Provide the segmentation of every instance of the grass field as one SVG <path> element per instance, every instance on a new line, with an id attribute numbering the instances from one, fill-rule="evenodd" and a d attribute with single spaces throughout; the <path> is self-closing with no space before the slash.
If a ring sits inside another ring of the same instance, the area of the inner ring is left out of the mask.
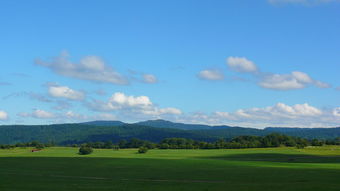
<path id="1" fill-rule="evenodd" d="M 77 148 L 67 148 L 57 147 L 44 149 L 43 151 L 32 153 L 29 148 L 19 148 L 8 150 L 0 150 L 0 191 L 15 190 L 45 190 L 68 190 L 72 191 L 79 190 L 100 191 L 104 190 L 159 191 L 163 190 L 172 191 L 212 191 L 216 190 L 237 191 L 281 191 L 285 190 L 294 191 L 314 191 L 319 190 L 332 191 L 340 191 L 340 147 L 333 146 L 309 147 L 304 149 L 286 148 L 254 149 L 226 150 L 150 150 L 145 154 L 137 154 L 137 149 L 125 149 L 117 151 L 101 149 L 94 150 L 93 154 L 85 156 L 77 155 Z"/>

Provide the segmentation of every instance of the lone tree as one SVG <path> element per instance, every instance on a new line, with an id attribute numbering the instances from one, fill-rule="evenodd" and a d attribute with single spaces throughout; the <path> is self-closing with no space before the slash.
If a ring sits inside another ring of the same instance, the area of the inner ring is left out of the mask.
<path id="1" fill-rule="evenodd" d="M 82 155 L 87 155 L 92 153 L 93 151 L 94 150 L 90 147 L 86 146 L 81 146 L 79 150 L 79 154 Z"/>
<path id="2" fill-rule="evenodd" d="M 148 150 L 148 148 L 143 146 L 141 147 L 139 147 L 138 153 L 142 154 L 147 152 Z"/>

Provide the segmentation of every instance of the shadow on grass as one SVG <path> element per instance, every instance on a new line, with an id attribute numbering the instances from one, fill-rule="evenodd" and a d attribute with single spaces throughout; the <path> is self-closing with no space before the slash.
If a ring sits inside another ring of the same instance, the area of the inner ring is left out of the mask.
<path id="1" fill-rule="evenodd" d="M 208 158 L 217 159 L 235 161 L 257 161 L 274 162 L 278 162 L 297 163 L 340 163 L 340 156 L 323 156 L 315 155 L 295 154 L 291 154 L 269 153 L 261 153 L 251 154 L 247 153 L 249 154 L 238 154 L 230 155 L 218 156 L 210 157 Z"/>
<path id="2" fill-rule="evenodd" d="M 0 190 L 21 190 L 30 191 L 40 190 L 57 191 L 61 190 L 70 191 L 90 191 L 94 190 L 99 191 L 117 190 L 134 191 L 150 191 L 154 190 L 171 191 L 175 190 L 196 191 L 224 191 L 227 187 L 229 191 L 255 191 L 259 190 L 264 191 L 286 191 L 297 190 L 312 191 L 317 190 L 338 191 L 340 184 L 340 169 L 304 168 L 285 168 L 244 166 L 241 164 L 233 164 L 210 160 L 185 160 L 134 158 L 69 157 L 0 157 Z M 284 161 L 293 157 L 297 160 L 308 159 L 310 160 L 327 162 L 324 157 L 314 156 L 298 155 L 264 154 L 260 153 L 256 154 L 230 155 L 229 156 L 215 157 L 216 159 L 233 160 L 252 160 L 275 161 Z M 336 156 L 336 161 L 339 162 L 340 158 Z"/>

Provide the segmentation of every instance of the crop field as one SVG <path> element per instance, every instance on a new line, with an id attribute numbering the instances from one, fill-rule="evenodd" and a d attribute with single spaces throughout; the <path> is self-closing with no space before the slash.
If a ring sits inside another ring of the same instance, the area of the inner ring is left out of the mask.
<path id="1" fill-rule="evenodd" d="M 324 146 L 322 147 L 308 147 L 304 149 L 286 148 L 253 149 L 205 150 L 150 150 L 145 154 L 137 154 L 137 149 L 122 149 L 117 151 L 105 149 L 95 149 L 91 155 L 82 156 L 77 154 L 78 148 L 53 147 L 44 149 L 41 151 L 32 153 L 30 148 L 18 148 L 6 150 L 0 150 L 0 191 L 21 190 L 25 191 L 34 190 L 53 190 L 57 191 L 64 190 L 81 190 L 102 191 L 106 190 L 125 191 L 163 191 L 213 191 L 217 190 L 236 191 L 289 191 L 313 191 L 317 190 L 336 191 L 340 190 L 340 146 Z"/>

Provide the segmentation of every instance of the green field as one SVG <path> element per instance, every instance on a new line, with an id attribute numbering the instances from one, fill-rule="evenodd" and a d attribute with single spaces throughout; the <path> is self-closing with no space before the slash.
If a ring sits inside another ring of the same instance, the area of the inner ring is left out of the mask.
<path id="1" fill-rule="evenodd" d="M 8 150 L 0 150 L 0 191 L 15 190 L 57 190 L 90 190 L 98 191 L 105 190 L 158 191 L 162 190 L 175 191 L 209 191 L 217 190 L 236 191 L 270 191 L 292 190 L 301 191 L 307 190 L 314 191 L 319 190 L 331 191 L 340 190 L 340 146 L 325 146 L 323 147 L 309 147 L 304 149 L 286 148 L 223 150 L 150 150 L 145 154 L 137 154 L 137 149 L 126 149 L 117 151 L 101 149 L 96 149 L 91 155 L 81 156 L 77 154 L 77 148 L 67 148 L 57 147 L 44 149 L 43 151 L 32 153 L 29 148 L 19 148 Z"/>

